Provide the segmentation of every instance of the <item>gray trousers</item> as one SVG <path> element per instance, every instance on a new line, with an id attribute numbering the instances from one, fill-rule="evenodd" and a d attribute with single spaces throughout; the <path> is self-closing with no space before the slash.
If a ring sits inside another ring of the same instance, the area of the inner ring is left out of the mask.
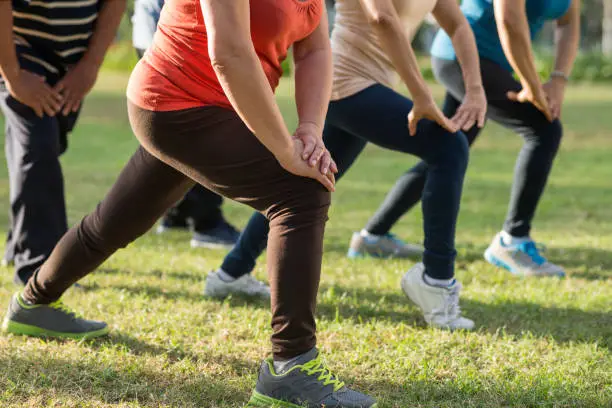
<path id="1" fill-rule="evenodd" d="M 67 230 L 67 220 L 64 193 L 64 181 L 59 157 L 67 149 L 67 135 L 75 125 L 79 113 L 38 118 L 32 109 L 16 100 L 10 95 L 0 79 L 0 108 L 5 118 L 5 149 L 10 185 L 10 204 L 8 234 L 4 259 L 15 264 L 15 281 L 25 283 L 34 272 L 46 259 L 58 241 Z"/>

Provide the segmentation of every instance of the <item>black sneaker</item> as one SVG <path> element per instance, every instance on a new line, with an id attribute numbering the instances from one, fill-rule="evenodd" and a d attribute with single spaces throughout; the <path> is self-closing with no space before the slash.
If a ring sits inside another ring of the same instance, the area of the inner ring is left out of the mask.
<path id="1" fill-rule="evenodd" d="M 175 215 L 170 212 L 163 217 L 158 226 L 156 232 L 160 234 L 170 230 L 189 230 L 189 224 L 188 219 L 184 217 L 179 215 Z"/>
<path id="2" fill-rule="evenodd" d="M 236 243 L 240 235 L 240 231 L 239 231 L 225 220 L 223 220 L 214 228 L 202 230 L 198 229 L 194 231 L 191 243 L 191 248 L 227 249 L 231 249 Z"/>

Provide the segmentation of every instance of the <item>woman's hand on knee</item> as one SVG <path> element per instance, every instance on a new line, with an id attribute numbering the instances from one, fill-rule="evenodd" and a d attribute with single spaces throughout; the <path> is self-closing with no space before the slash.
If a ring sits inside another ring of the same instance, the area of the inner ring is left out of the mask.
<path id="1" fill-rule="evenodd" d="M 422 100 L 415 99 L 413 107 L 408 116 L 408 125 L 410 136 L 416 136 L 418 124 L 422 119 L 427 119 L 435 122 L 448 131 L 455 134 L 459 129 L 459 127 L 444 115 L 435 102 L 430 96 L 429 98 Z"/>
<path id="2" fill-rule="evenodd" d="M 308 162 L 309 166 L 314 168 L 318 166 L 320 172 L 324 175 L 326 175 L 330 172 L 335 174 L 339 171 L 330 153 L 326 148 L 322 140 L 322 130 L 314 124 L 307 123 L 305 124 L 300 124 L 294 134 L 294 138 L 298 139 L 305 145 L 302 154 L 302 159 Z"/>
<path id="3" fill-rule="evenodd" d="M 468 131 L 475 125 L 477 125 L 479 129 L 483 127 L 485 123 L 486 112 L 487 108 L 487 102 L 484 90 L 481 86 L 480 88 L 467 90 L 467 91 L 462 103 L 451 120 L 458 128 L 464 131 Z"/>
<path id="4" fill-rule="evenodd" d="M 306 161 L 303 159 L 304 155 L 304 143 L 298 138 L 296 136 L 293 140 L 293 151 L 288 151 L 282 155 L 277 157 L 277 159 L 283 168 L 289 172 L 295 175 L 314 179 L 320 182 L 325 188 L 331 192 L 335 191 L 335 179 L 334 172 L 328 170 L 325 174 L 321 171 L 319 166 L 313 167 Z M 330 161 L 329 152 L 325 149 L 327 153 L 322 156 L 321 161 L 327 161 L 326 156 Z"/>

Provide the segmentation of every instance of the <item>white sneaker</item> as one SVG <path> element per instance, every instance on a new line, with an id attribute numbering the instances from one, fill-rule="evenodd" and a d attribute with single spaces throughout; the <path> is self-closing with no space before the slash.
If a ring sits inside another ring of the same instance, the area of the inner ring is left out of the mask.
<path id="1" fill-rule="evenodd" d="M 425 320 L 430 326 L 442 329 L 453 330 L 471 330 L 475 327 L 472 320 L 462 317 L 459 305 L 459 294 L 463 286 L 456 281 L 448 287 L 439 287 L 428 285 L 424 280 L 425 266 L 421 263 L 419 263 L 403 275 L 401 282 L 402 289 L 409 299 L 417 305 L 422 310 Z"/>
<path id="2" fill-rule="evenodd" d="M 523 242 L 517 245 L 506 245 L 503 240 L 500 232 L 494 238 L 491 244 L 485 252 L 484 257 L 490 263 L 496 266 L 504 268 L 514 274 L 522 276 L 548 276 L 565 277 L 564 269 L 559 266 L 547 261 L 541 254 L 536 244 L 531 240 Z"/>
<path id="3" fill-rule="evenodd" d="M 204 295 L 208 297 L 221 298 L 227 297 L 231 294 L 236 294 L 261 297 L 266 299 L 270 299 L 270 288 L 264 283 L 256 279 L 250 274 L 245 275 L 230 282 L 223 281 L 216 271 L 211 271 L 207 277 Z"/>

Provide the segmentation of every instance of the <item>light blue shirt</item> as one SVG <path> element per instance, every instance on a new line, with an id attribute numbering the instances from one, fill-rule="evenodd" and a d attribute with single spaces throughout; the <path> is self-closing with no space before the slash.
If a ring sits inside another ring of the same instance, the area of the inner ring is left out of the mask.
<path id="1" fill-rule="evenodd" d="M 153 37 L 156 30 L 164 0 L 135 0 L 134 9 L 134 13 L 132 18 L 133 28 L 133 33 L 132 38 L 134 48 L 145 50 L 149 48 L 152 43 Z"/>
<path id="2" fill-rule="evenodd" d="M 507 70 L 513 71 L 504 53 L 500 40 L 494 15 L 493 0 L 462 0 L 461 9 L 473 29 L 480 57 L 494 61 Z M 566 14 L 571 4 L 571 0 L 526 0 L 526 10 L 530 33 L 532 39 L 539 33 L 546 22 L 552 20 L 557 20 Z M 439 30 L 434 40 L 431 50 L 431 55 L 441 59 L 454 60 L 456 56 L 451 39 L 443 30 Z"/>

